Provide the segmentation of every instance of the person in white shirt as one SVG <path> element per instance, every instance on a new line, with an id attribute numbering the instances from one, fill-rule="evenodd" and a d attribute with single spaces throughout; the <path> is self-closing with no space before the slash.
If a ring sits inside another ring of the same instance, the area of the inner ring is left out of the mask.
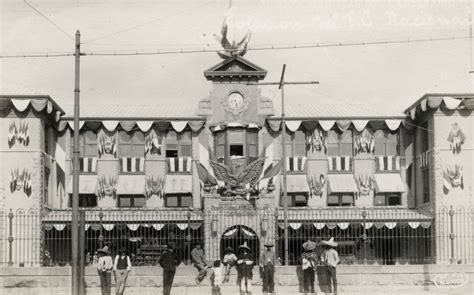
<path id="1" fill-rule="evenodd" d="M 212 286 L 212 295 L 221 295 L 221 291 L 220 289 L 223 282 L 223 268 L 220 260 L 216 260 L 213 264 L 212 271 L 210 278 Z"/>
<path id="2" fill-rule="evenodd" d="M 326 250 L 322 253 L 321 260 L 325 267 L 326 276 L 327 288 L 326 292 L 331 293 L 331 285 L 333 286 L 334 294 L 337 295 L 337 286 L 336 267 L 340 260 L 337 252 L 334 247 L 337 247 L 337 243 L 335 242 L 333 237 L 328 241 L 322 241 L 323 245 L 325 245 Z M 332 279 L 332 284 L 330 283 Z"/>
<path id="3" fill-rule="evenodd" d="M 233 249 L 232 247 L 228 247 L 225 249 L 225 253 L 226 253 L 223 259 L 223 263 L 225 267 L 225 273 L 224 282 L 228 282 L 230 279 L 231 268 L 235 266 L 237 260 L 237 256 L 234 254 Z"/>
<path id="4" fill-rule="evenodd" d="M 115 276 L 116 286 L 116 295 L 123 295 L 126 284 L 126 281 L 129 273 L 131 269 L 131 263 L 130 258 L 127 254 L 127 252 L 125 248 L 119 249 L 119 253 L 120 254 L 116 255 L 113 268 Z"/>
<path id="5" fill-rule="evenodd" d="M 98 260 L 97 267 L 100 279 L 102 295 L 111 295 L 111 272 L 113 268 L 113 264 L 112 260 L 108 246 L 104 246 L 102 249 L 98 249 L 97 253 L 98 252 L 100 256 Z"/>

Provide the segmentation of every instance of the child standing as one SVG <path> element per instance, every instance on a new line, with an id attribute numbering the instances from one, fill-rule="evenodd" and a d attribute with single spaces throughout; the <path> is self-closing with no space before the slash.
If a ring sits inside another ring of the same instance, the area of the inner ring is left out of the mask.
<path id="1" fill-rule="evenodd" d="M 211 271 L 212 272 L 210 278 L 212 286 L 212 295 L 221 295 L 221 291 L 220 288 L 223 282 L 223 269 L 220 260 L 216 260 L 213 264 Z"/>
<path id="2" fill-rule="evenodd" d="M 230 272 L 232 267 L 235 266 L 237 259 L 236 255 L 233 253 L 233 249 L 232 247 L 228 247 L 225 249 L 225 253 L 226 253 L 223 259 L 223 263 L 225 267 L 225 273 L 224 282 L 228 282 L 230 278 Z"/>

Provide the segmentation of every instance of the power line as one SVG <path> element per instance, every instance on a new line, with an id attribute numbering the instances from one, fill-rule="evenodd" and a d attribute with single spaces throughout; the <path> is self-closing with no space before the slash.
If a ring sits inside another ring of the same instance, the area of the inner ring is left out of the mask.
<path id="1" fill-rule="evenodd" d="M 74 40 L 74 38 L 53 21 L 47 17 L 47 16 L 42 13 L 36 8 L 25 0 L 24 1 L 24 3 L 41 16 L 47 21 L 54 26 L 60 31 L 68 37 L 69 39 Z"/>
<path id="2" fill-rule="evenodd" d="M 167 18 L 179 15 L 183 13 L 186 13 L 202 7 L 214 2 L 215 1 L 210 1 L 205 3 L 185 10 L 180 12 L 164 16 L 153 20 L 139 25 L 137 25 L 124 29 L 99 37 L 82 42 L 82 44 L 86 44 L 90 43 L 110 37 L 118 34 L 136 29 L 153 23 L 157 22 L 166 18 Z"/>
<path id="3" fill-rule="evenodd" d="M 370 45 L 402 44 L 407 43 L 417 43 L 441 41 L 447 41 L 463 39 L 469 39 L 469 36 L 454 36 L 452 37 L 428 38 L 397 40 L 374 41 L 364 42 L 352 42 L 344 43 L 340 42 L 336 43 L 297 44 L 289 45 L 273 45 L 257 47 L 249 47 L 247 51 L 279 50 L 294 49 L 320 48 L 335 47 L 363 46 Z M 166 50 L 155 49 L 143 50 L 118 50 L 106 51 L 84 52 L 84 55 L 94 56 L 120 56 L 143 55 L 154 55 L 177 54 L 202 53 L 211 53 L 223 50 L 214 48 L 212 49 L 207 48 L 197 49 L 182 49 Z"/>
<path id="4" fill-rule="evenodd" d="M 285 45 L 270 45 L 258 47 L 249 47 L 248 51 L 280 50 L 317 48 L 338 47 L 360 46 L 377 45 L 402 44 L 413 43 L 435 42 L 442 41 L 449 41 L 465 39 L 470 39 L 470 36 L 455 36 L 451 37 L 427 38 L 414 39 L 394 40 L 360 42 L 351 42 L 345 43 L 341 42 L 331 43 L 312 43 Z M 92 56 L 121 56 L 144 55 L 159 55 L 180 54 L 203 53 L 213 53 L 224 50 L 220 48 L 182 49 L 160 50 L 161 49 L 138 50 L 125 50 L 99 51 L 86 51 L 81 53 L 81 55 Z M 67 52 L 63 53 L 55 53 L 31 54 L 0 55 L 0 58 L 52 57 L 67 56 L 71 56 L 75 54 Z"/>

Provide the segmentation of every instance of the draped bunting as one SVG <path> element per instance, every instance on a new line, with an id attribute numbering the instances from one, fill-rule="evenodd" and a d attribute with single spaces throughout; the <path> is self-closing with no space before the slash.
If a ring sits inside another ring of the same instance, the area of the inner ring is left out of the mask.
<path id="1" fill-rule="evenodd" d="M 90 224 L 85 224 L 85 231 L 86 231 L 90 228 Z"/>
<path id="2" fill-rule="evenodd" d="M 349 227 L 349 223 L 347 222 L 342 222 L 344 223 L 339 223 L 337 224 L 340 229 L 344 230 L 348 228 Z"/>
<path id="3" fill-rule="evenodd" d="M 15 108 L 20 112 L 21 112 L 25 111 L 28 107 L 30 103 L 30 100 L 28 99 L 11 99 L 11 101 Z"/>
<path id="4" fill-rule="evenodd" d="M 74 129 L 74 122 L 72 121 L 68 121 L 68 125 L 73 132 Z M 85 122 L 83 121 L 79 121 L 79 129 L 81 129 L 84 125 Z"/>
<path id="5" fill-rule="evenodd" d="M 103 228 L 107 231 L 109 231 L 113 230 L 114 226 L 114 224 L 103 224 Z"/>
<path id="6" fill-rule="evenodd" d="M 276 132 L 280 130 L 281 122 L 280 120 L 267 120 L 268 124 L 272 131 Z"/>
<path id="7" fill-rule="evenodd" d="M 443 103 L 447 110 L 454 110 L 458 108 L 463 101 L 463 100 L 459 98 L 449 97 L 448 96 L 442 97 L 436 96 L 438 97 L 429 97 L 425 98 L 420 101 L 420 108 L 422 112 L 424 112 L 428 110 L 428 108 L 435 109 L 441 106 L 442 102 Z M 416 117 L 416 113 L 417 107 L 416 105 L 409 110 L 410 116 L 413 121 Z"/>
<path id="8" fill-rule="evenodd" d="M 176 224 L 179 229 L 182 230 L 186 230 L 188 228 L 188 224 L 186 223 L 180 223 Z"/>
<path id="9" fill-rule="evenodd" d="M 351 121 L 349 120 L 337 120 L 336 123 L 339 129 L 343 132 L 347 130 L 350 126 L 351 125 Z"/>
<path id="10" fill-rule="evenodd" d="M 58 231 L 62 231 L 66 226 L 66 224 L 54 224 L 53 227 Z"/>
<path id="11" fill-rule="evenodd" d="M 204 126 L 205 122 L 206 121 L 189 121 L 188 124 L 193 132 L 197 132 L 198 131 Z"/>
<path id="12" fill-rule="evenodd" d="M 302 226 L 302 223 L 289 223 L 289 225 L 292 229 L 297 230 Z"/>
<path id="13" fill-rule="evenodd" d="M 241 227 L 242 232 L 247 236 L 250 237 L 254 237 L 255 235 L 256 234 L 250 231 L 245 229 L 246 228 Z"/>
<path id="14" fill-rule="evenodd" d="M 297 120 L 299 121 L 286 121 L 286 125 L 289 131 L 294 132 L 299 129 L 299 128 L 301 124 L 301 120 Z"/>
<path id="15" fill-rule="evenodd" d="M 200 228 L 201 227 L 201 223 L 192 223 L 188 226 L 193 230 L 196 230 Z"/>
<path id="16" fill-rule="evenodd" d="M 320 230 L 324 228 L 325 227 L 325 223 L 313 223 L 313 225 L 314 225 L 316 229 Z"/>
<path id="17" fill-rule="evenodd" d="M 352 122 L 354 126 L 354 127 L 358 132 L 362 132 L 365 128 L 369 121 L 370 120 L 353 120 Z"/>
<path id="18" fill-rule="evenodd" d="M 125 130 L 127 132 L 131 131 L 135 125 L 136 123 L 132 121 L 120 121 L 120 125 L 124 131 Z"/>
<path id="19" fill-rule="evenodd" d="M 127 224 L 127 226 L 131 231 L 135 231 L 138 230 L 138 229 L 140 225 L 138 224 Z"/>
<path id="20" fill-rule="evenodd" d="M 370 229 L 373 225 L 373 223 L 371 222 L 366 222 L 365 225 L 365 229 Z M 364 225 L 363 223 L 362 225 Z"/>
<path id="21" fill-rule="evenodd" d="M 148 132 L 152 126 L 153 124 L 153 122 L 151 121 L 137 121 L 136 123 L 140 130 L 144 132 Z"/>
<path id="22" fill-rule="evenodd" d="M 115 130 L 119 123 L 118 121 L 102 121 L 103 126 L 110 132 L 113 132 Z"/>
<path id="23" fill-rule="evenodd" d="M 401 123 L 401 120 L 385 120 L 385 122 L 388 128 L 392 131 L 394 131 L 398 129 Z"/>
<path id="24" fill-rule="evenodd" d="M 318 120 L 319 124 L 324 131 L 329 131 L 334 126 L 335 122 L 335 120 L 320 120 L 319 122 Z"/>
<path id="25" fill-rule="evenodd" d="M 152 224 L 152 226 L 155 230 L 160 231 L 162 228 L 163 230 L 164 224 Z"/>
<path id="26" fill-rule="evenodd" d="M 185 128 L 187 124 L 187 121 L 171 121 L 171 124 L 174 130 L 179 133 L 182 132 Z"/>
<path id="27" fill-rule="evenodd" d="M 233 229 L 228 231 L 224 233 L 224 236 L 228 237 L 233 235 L 236 234 L 236 233 L 238 229 L 239 228 L 235 228 Z"/>
<path id="28" fill-rule="evenodd" d="M 408 222 L 408 224 L 411 228 L 415 229 L 419 227 L 420 223 L 421 222 Z"/>

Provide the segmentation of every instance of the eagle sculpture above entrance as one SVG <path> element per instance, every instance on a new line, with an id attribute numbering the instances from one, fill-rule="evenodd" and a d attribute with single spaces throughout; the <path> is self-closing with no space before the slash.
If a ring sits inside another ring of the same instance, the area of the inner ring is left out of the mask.
<path id="1" fill-rule="evenodd" d="M 228 27 L 226 21 L 227 20 L 225 17 L 221 31 L 221 35 L 219 39 L 224 51 L 219 51 L 217 52 L 220 57 L 224 59 L 235 56 L 244 56 L 248 49 L 248 44 L 250 40 L 251 36 L 251 32 L 249 30 L 240 42 L 232 41 L 232 43 L 227 39 Z"/>

